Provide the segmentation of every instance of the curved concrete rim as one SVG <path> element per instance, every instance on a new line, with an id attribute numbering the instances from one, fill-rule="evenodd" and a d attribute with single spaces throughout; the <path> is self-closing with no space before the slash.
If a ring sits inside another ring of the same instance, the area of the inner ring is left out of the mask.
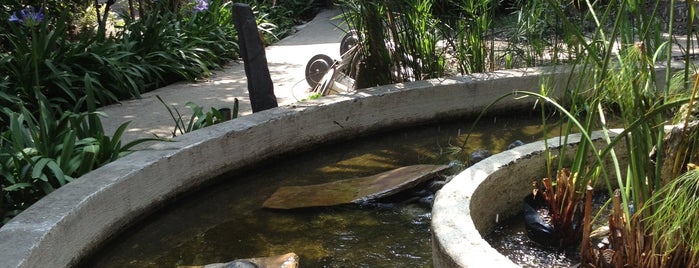
<path id="1" fill-rule="evenodd" d="M 131 154 L 83 176 L 45 197 L 0 228 L 0 267 L 64 267 L 73 265 L 101 245 L 105 240 L 174 197 L 196 188 L 225 172 L 244 168 L 263 160 L 337 140 L 350 138 L 387 128 L 425 123 L 455 117 L 475 115 L 494 100 L 513 91 L 538 91 L 542 80 L 546 78 L 558 96 L 562 96 L 567 74 L 566 68 L 549 68 L 511 70 L 442 79 L 429 80 L 371 88 L 348 95 L 337 95 L 288 106 L 279 107 L 250 115 L 180 136 L 170 143 L 159 143 Z M 531 108 L 534 99 L 511 96 L 499 102 L 491 111 L 501 112 Z"/>
<path id="2" fill-rule="evenodd" d="M 561 137 L 556 137 L 523 145 L 497 154 L 477 163 L 458 174 L 439 191 L 435 197 L 432 211 L 433 257 L 434 267 L 481 267 L 485 265 L 494 265 L 494 267 L 520 267 L 496 250 L 483 238 L 499 221 L 518 214 L 522 209 L 522 201 L 526 195 L 531 193 L 531 181 L 545 177 L 547 149 L 552 152 L 554 156 L 572 158 L 575 151 L 573 147 L 580 143 L 581 134 L 569 135 L 567 142 Z M 604 141 L 603 131 L 594 131 L 591 137 L 598 148 L 602 148 Z M 622 145 L 616 145 L 618 161 L 625 161 L 625 152 Z M 612 138 L 622 131 L 616 128 L 609 133 Z M 607 168 L 611 168 L 612 162 L 606 162 Z"/>

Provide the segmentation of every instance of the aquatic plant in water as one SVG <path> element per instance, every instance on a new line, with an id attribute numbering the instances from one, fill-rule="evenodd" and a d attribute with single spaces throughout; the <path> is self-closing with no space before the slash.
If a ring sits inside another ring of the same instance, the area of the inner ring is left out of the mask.
<path id="1" fill-rule="evenodd" d="M 692 219 L 699 215 L 699 208 L 692 199 L 697 195 L 694 170 L 687 173 L 687 165 L 694 166 L 699 160 L 699 134 L 692 113 L 699 84 L 699 73 L 695 73 L 693 87 L 690 73 L 695 72 L 688 55 L 684 54 L 684 69 L 674 76 L 670 67 L 663 76 L 656 73 L 656 65 L 664 60 L 664 66 L 673 66 L 672 41 L 657 34 L 663 22 L 658 16 L 660 5 L 669 9 L 669 32 L 672 36 L 674 2 L 614 1 L 605 4 L 587 2 L 584 17 L 594 21 L 596 27 L 591 30 L 583 28 L 566 16 L 566 12 L 553 0 L 546 0 L 563 26 L 576 40 L 579 51 L 571 68 L 566 91 L 566 98 L 558 101 L 547 96 L 548 84 L 542 83 L 542 93 L 515 92 L 495 101 L 517 94 L 539 98 L 542 109 L 553 109 L 567 120 L 563 127 L 562 143 L 567 143 L 570 134 L 581 133 L 582 139 L 577 148 L 564 150 L 576 150 L 573 159 L 556 158 L 550 154 L 547 172 L 569 169 L 571 176 L 562 181 L 544 180 L 542 191 L 552 213 L 550 221 L 558 234 L 567 233 L 572 237 L 560 239 L 573 241 L 582 234 L 581 257 L 583 267 L 686 267 L 699 265 L 699 236 L 695 234 Z M 591 211 L 592 186 L 601 186 L 609 192 L 613 211 L 609 221 L 608 244 L 600 247 L 590 239 L 592 221 L 596 214 Z M 675 141 L 666 134 L 665 126 L 678 111 L 685 112 L 680 117 L 686 118 Z M 696 8 L 690 4 L 687 11 L 687 33 L 691 33 Z M 614 118 L 623 129 L 616 136 L 611 130 L 606 118 Z M 597 145 L 590 139 L 592 132 L 600 129 L 603 136 L 604 145 Z M 584 199 L 583 229 L 575 221 Z M 616 150 L 624 150 L 626 158 L 617 157 Z M 686 39 L 695 41 L 695 36 L 687 34 Z M 676 217 L 680 211 L 686 217 Z M 553 221 L 554 216 L 562 219 Z M 690 107 L 681 110 L 682 105 Z"/>
<path id="2" fill-rule="evenodd" d="M 657 83 L 655 64 L 666 56 L 665 66 L 672 66 L 671 40 L 663 40 L 653 33 L 661 22 L 656 12 L 662 1 L 649 5 L 641 1 L 618 1 L 603 5 L 588 4 L 588 16 L 595 19 L 598 26 L 590 42 L 583 45 L 587 54 L 581 57 L 579 66 L 574 66 L 569 84 L 570 100 L 567 109 L 568 133 L 581 132 L 587 135 L 601 127 L 606 145 L 599 147 L 589 142 L 581 143 L 571 164 L 559 162 L 558 169 L 570 164 L 571 173 L 577 174 L 575 196 L 566 201 L 577 205 L 581 197 L 592 192 L 587 185 L 604 185 L 611 194 L 612 214 L 609 220 L 608 244 L 598 245 L 589 239 L 593 214 L 586 203 L 581 251 L 583 267 L 623 267 L 629 265 L 636 267 L 685 267 L 699 264 L 697 247 L 683 238 L 691 237 L 693 225 L 682 225 L 682 217 L 656 218 L 665 209 L 678 212 L 681 207 L 686 215 L 699 215 L 699 208 L 684 198 L 665 198 L 666 204 L 657 202 L 670 192 L 677 192 L 692 185 L 679 173 L 663 172 L 663 166 L 671 166 L 675 172 L 696 161 L 697 135 L 686 126 L 694 124 L 686 120 L 676 144 L 668 143 L 669 138 L 664 127 L 682 104 L 692 104 L 697 92 L 698 73 L 692 91 L 688 87 L 691 83 L 686 74 L 683 79 L 673 80 L 669 68 L 664 78 L 666 83 Z M 606 117 L 616 117 L 624 129 L 616 136 L 612 136 Z M 627 158 L 617 158 L 617 144 L 624 146 Z M 671 93 L 672 81 L 680 81 L 680 90 Z M 681 149 L 682 156 L 668 158 L 669 153 Z M 564 24 L 573 25 L 566 17 L 558 16 Z M 582 33 L 582 29 L 573 26 L 569 28 Z M 692 68 L 687 64 L 680 74 Z M 554 11 L 560 14 L 565 13 L 557 7 Z M 671 34 L 673 18 L 669 17 Z M 672 2 L 666 7 L 675 10 Z M 694 14 L 692 5 L 688 14 Z M 612 164 L 608 169 L 604 162 Z M 664 190 L 669 186 L 674 190 Z"/>

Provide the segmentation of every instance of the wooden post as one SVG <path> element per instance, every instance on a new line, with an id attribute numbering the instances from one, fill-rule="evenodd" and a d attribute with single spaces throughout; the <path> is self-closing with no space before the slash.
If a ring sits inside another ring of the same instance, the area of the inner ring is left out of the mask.
<path id="1" fill-rule="evenodd" d="M 252 10 L 249 5 L 241 3 L 235 3 L 233 6 L 233 13 L 235 26 L 238 33 L 238 40 L 241 56 L 243 58 L 245 71 L 248 82 L 248 89 L 253 113 L 278 106 L 274 92 L 274 88 L 269 71 L 264 46 L 260 37 Z"/>

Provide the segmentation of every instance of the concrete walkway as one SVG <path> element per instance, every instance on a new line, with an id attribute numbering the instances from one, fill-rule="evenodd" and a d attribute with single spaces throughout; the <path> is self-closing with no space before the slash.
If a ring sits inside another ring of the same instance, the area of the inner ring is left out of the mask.
<path id="1" fill-rule="evenodd" d="M 159 96 L 168 104 L 177 109 L 185 117 L 186 124 L 193 110 L 185 106 L 190 101 L 203 107 L 206 112 L 213 108 L 232 107 L 235 97 L 240 101 L 240 116 L 252 113 L 248 95 L 246 75 L 242 61 L 229 63 L 221 70 L 216 70 L 213 75 L 200 82 L 180 82 L 143 94 L 141 99 L 129 100 L 100 108 L 108 117 L 102 119 L 106 134 L 111 136 L 122 123 L 131 121 L 122 138 L 124 143 L 140 138 L 151 138 L 155 135 L 166 138 L 171 137 L 175 123 L 165 107 L 155 96 Z M 310 89 L 305 79 L 305 68 L 309 59 L 316 54 L 325 54 L 335 59 L 339 59 L 340 42 L 345 32 L 339 28 L 342 23 L 335 18 L 340 14 L 340 10 L 323 10 L 309 23 L 299 26 L 299 31 L 267 48 L 266 52 L 270 73 L 274 83 L 275 95 L 280 106 L 297 102 L 306 98 Z"/>

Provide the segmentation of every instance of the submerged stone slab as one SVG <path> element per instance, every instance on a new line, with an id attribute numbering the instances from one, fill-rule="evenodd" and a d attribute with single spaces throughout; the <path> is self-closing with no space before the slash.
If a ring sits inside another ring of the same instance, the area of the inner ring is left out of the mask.
<path id="1" fill-rule="evenodd" d="M 370 176 L 352 179 L 340 180 L 327 183 L 305 186 L 293 186 L 281 187 L 268 199 L 263 203 L 264 208 L 287 209 L 310 207 L 331 206 L 352 203 L 356 203 L 389 196 L 413 187 L 420 183 L 433 178 L 435 174 L 450 167 L 447 165 L 414 165 L 399 168 L 378 174 Z"/>
<path id="2" fill-rule="evenodd" d="M 293 253 L 289 253 L 277 256 L 242 259 L 226 263 L 219 263 L 209 264 L 201 266 L 179 266 L 176 268 L 297 268 L 298 266 L 299 258 L 297 254 Z"/>

